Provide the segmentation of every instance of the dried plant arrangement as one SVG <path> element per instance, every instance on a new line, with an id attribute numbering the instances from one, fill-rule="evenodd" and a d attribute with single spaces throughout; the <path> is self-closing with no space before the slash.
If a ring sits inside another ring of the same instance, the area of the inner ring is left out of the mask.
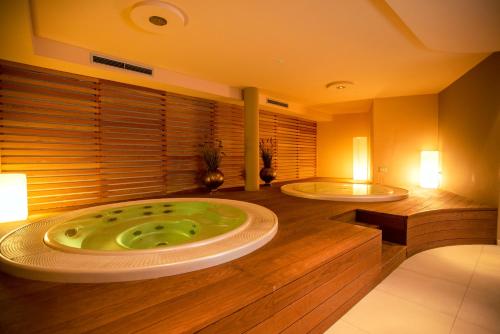
<path id="1" fill-rule="evenodd" d="M 222 141 L 217 139 L 213 140 L 207 141 L 200 145 L 200 150 L 201 156 L 206 166 L 208 171 L 216 171 L 220 166 L 222 159 L 224 155 Z"/>
<path id="2" fill-rule="evenodd" d="M 263 161 L 264 167 L 269 168 L 271 167 L 272 163 L 273 156 L 275 144 L 272 138 L 267 138 L 263 139 L 260 139 L 259 144 L 260 154 Z"/>

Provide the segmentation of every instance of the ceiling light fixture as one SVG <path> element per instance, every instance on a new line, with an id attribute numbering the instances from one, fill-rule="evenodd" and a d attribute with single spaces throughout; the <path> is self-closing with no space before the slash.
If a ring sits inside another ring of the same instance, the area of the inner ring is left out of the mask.
<path id="1" fill-rule="evenodd" d="M 148 32 L 160 34 L 174 33 L 185 27 L 188 22 L 188 17 L 180 8 L 170 3 L 158 0 L 144 0 L 136 3 L 132 6 L 129 13 L 131 21 L 135 24 L 136 27 Z"/>
<path id="2" fill-rule="evenodd" d="M 167 20 L 165 18 L 158 16 L 150 16 L 149 18 L 149 22 L 157 26 L 163 26 L 167 24 Z"/>
<path id="3" fill-rule="evenodd" d="M 334 81 L 325 85 L 326 88 L 334 87 L 339 90 L 342 90 L 347 88 L 348 86 L 353 85 L 354 85 L 354 83 L 350 81 Z"/>

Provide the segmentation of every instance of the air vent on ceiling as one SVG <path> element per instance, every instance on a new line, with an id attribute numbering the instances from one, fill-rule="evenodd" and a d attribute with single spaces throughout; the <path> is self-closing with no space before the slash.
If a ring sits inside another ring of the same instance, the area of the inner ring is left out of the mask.
<path id="1" fill-rule="evenodd" d="M 131 64 L 121 61 L 108 58 L 96 55 L 92 55 L 92 62 L 125 70 L 131 71 L 148 75 L 152 75 L 153 74 L 153 70 L 154 69 Z"/>
<path id="2" fill-rule="evenodd" d="M 281 107 L 288 108 L 289 104 L 281 101 L 280 101 L 267 98 L 267 103 L 270 104 L 276 105 Z"/>

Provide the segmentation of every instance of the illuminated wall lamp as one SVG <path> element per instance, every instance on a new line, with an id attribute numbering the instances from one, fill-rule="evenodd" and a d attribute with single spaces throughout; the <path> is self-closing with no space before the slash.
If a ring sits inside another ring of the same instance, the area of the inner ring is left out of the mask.
<path id="1" fill-rule="evenodd" d="M 367 137 L 353 137 L 353 181 L 368 181 L 368 142 Z"/>
<path id="2" fill-rule="evenodd" d="M 28 215 L 27 194 L 27 180 L 25 174 L 6 174 L 2 173 L 0 176 L 0 223 L 19 221 L 27 219 Z"/>
<path id="3" fill-rule="evenodd" d="M 423 188 L 428 188 L 435 189 L 439 187 L 440 181 L 439 155 L 439 151 L 421 151 L 420 168 L 420 186 Z"/>

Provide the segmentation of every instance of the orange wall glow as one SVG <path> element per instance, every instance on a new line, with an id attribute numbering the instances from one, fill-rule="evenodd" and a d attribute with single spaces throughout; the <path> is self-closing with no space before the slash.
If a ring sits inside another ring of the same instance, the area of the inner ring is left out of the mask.
<path id="1" fill-rule="evenodd" d="M 438 104 L 437 95 L 423 95 L 416 96 L 376 99 L 373 106 L 373 136 L 374 182 L 384 184 L 405 187 L 411 187 L 420 185 L 420 151 L 425 150 L 433 150 L 437 147 L 438 125 Z"/>
<path id="2" fill-rule="evenodd" d="M 317 175 L 323 177 L 332 177 L 342 179 L 353 179 L 353 137 L 366 137 L 368 141 L 368 166 L 370 166 L 371 125 L 372 116 L 370 112 L 363 113 L 341 114 L 334 115 L 331 122 L 318 122 L 317 133 Z M 367 177 L 370 178 L 370 170 Z"/>
<path id="3" fill-rule="evenodd" d="M 500 87 L 500 53 L 495 53 L 467 73 L 439 94 L 439 148 L 442 153 L 441 159 L 443 176 L 441 188 L 477 201 L 496 207 L 500 199 Z"/>

